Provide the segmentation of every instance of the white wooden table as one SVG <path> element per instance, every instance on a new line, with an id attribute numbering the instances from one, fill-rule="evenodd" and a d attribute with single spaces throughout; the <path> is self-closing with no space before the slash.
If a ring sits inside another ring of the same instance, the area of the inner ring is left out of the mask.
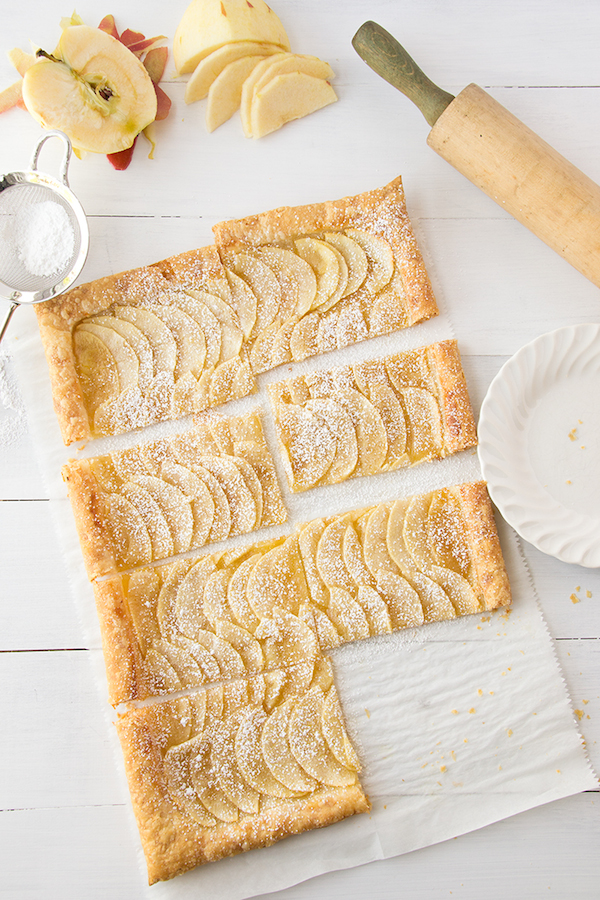
<path id="1" fill-rule="evenodd" d="M 203 104 L 187 107 L 170 63 L 166 87 L 175 106 L 161 127 L 154 161 L 141 145 L 128 172 L 115 173 L 102 156 L 72 161 L 70 182 L 89 216 L 92 249 L 81 280 L 86 281 L 211 242 L 213 222 L 278 206 L 329 199 L 380 186 L 402 173 L 409 207 L 438 298 L 453 322 L 476 411 L 494 374 L 519 347 L 541 334 L 567 324 L 600 321 L 600 292 L 426 147 L 427 124 L 411 103 L 371 72 L 353 52 L 350 39 L 365 19 L 375 19 L 400 39 L 434 81 L 453 94 L 474 80 L 595 180 L 600 182 L 600 7 L 595 0 L 508 0 L 495 4 L 473 0 L 403 2 L 344 0 L 278 0 L 276 8 L 297 51 L 327 58 L 335 69 L 339 103 L 260 142 L 246 141 L 237 118 L 208 136 L 203 124 Z M 14 379 L 12 348 L 2 347 L 0 389 L 0 563 L 2 575 L 0 610 L 0 719 L 2 723 L 0 896 L 17 900 L 133 899 L 141 895 L 136 849 L 126 820 L 127 796 L 115 766 L 91 664 L 101 650 L 85 645 Z M 324 896 L 440 898 L 597 898 L 600 894 L 599 796 L 589 792 L 537 808 L 474 833 L 401 857 L 321 877 L 276 895 L 297 900 Z M 524 541 L 523 545 L 593 765 L 600 770 L 600 572 L 549 559 Z M 65 6 L 44 0 L 12 5 L 3 0 L 0 87 L 16 79 L 4 51 L 33 42 L 53 49 Z M 172 37 L 187 1 L 125 0 L 111 8 L 80 0 L 76 11 L 92 26 L 111 11 L 120 26 Z M 40 129 L 24 111 L 14 110 L 0 117 L 0 172 L 26 168 Z M 52 172 L 53 151 L 49 150 L 43 164 Z"/>

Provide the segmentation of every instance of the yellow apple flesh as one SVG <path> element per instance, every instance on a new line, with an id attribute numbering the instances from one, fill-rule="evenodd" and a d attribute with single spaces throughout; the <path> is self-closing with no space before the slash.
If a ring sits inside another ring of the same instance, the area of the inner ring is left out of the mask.
<path id="1" fill-rule="evenodd" d="M 23 100 L 29 112 L 43 127 L 59 129 L 67 134 L 75 148 L 105 154 L 113 153 L 129 148 L 139 133 L 155 119 L 157 110 L 156 91 L 141 61 L 120 42 L 103 31 L 84 25 L 74 25 L 64 30 L 56 50 L 52 56 L 41 56 L 25 73 L 23 81 Z"/>
<path id="2" fill-rule="evenodd" d="M 186 74 L 194 71 L 199 62 L 225 44 L 241 41 L 250 41 L 273 44 L 287 51 L 290 47 L 289 40 L 281 22 L 277 16 L 263 0 L 192 0 L 185 12 L 176 31 L 173 42 L 173 57 L 178 74 Z"/>

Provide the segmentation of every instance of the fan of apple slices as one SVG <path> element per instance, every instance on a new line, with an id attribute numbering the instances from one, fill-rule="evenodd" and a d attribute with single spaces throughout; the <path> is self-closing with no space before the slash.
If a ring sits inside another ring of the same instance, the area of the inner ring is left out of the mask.
<path id="1" fill-rule="evenodd" d="M 112 14 L 104 17 L 97 28 L 85 25 L 78 15 L 61 21 L 62 35 L 53 54 L 39 48 L 35 56 L 16 49 L 11 52 L 10 57 L 23 79 L 0 94 L 0 112 L 17 105 L 22 106 L 45 128 L 57 128 L 68 135 L 78 156 L 87 151 L 105 154 L 115 169 L 122 170 L 128 167 L 139 134 L 143 132 L 152 145 L 151 157 L 155 146 L 151 127 L 155 121 L 166 118 L 172 102 L 158 84 L 163 75 L 168 55 L 167 47 L 157 45 L 166 37 L 146 38 L 143 34 L 127 29 L 119 34 Z"/>
<path id="2" fill-rule="evenodd" d="M 206 125 L 210 133 L 240 110 L 244 134 L 248 137 L 262 137 L 280 128 L 288 122 L 304 116 L 338 100 L 330 81 L 334 75 L 330 65 L 316 57 L 291 52 L 289 40 L 280 21 L 271 8 L 262 0 L 193 0 L 185 12 L 174 38 L 174 59 L 179 74 L 192 73 L 186 88 L 185 99 L 187 104 L 207 98 Z"/>

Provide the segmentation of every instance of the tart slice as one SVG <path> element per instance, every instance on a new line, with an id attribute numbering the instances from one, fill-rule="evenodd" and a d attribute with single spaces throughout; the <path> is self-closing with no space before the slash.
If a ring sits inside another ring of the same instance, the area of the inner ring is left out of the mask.
<path id="1" fill-rule="evenodd" d="M 416 464 L 425 460 L 438 459 L 477 444 L 476 430 L 456 341 L 445 341 L 421 348 L 362 363 L 316 372 L 273 384 L 269 389 L 284 466 L 290 487 L 295 492 L 360 476 Z"/>
<path id="2" fill-rule="evenodd" d="M 91 579 L 162 560 L 230 537 L 284 522 L 286 517 L 274 465 L 266 444 L 259 415 L 255 412 L 235 418 L 213 415 L 197 421 L 193 428 L 175 437 L 139 445 L 124 451 L 69 462 L 63 469 L 88 574 Z"/>
<path id="3" fill-rule="evenodd" d="M 336 201 L 297 207 L 284 207 L 238 220 L 220 223 L 214 227 L 216 244 L 227 272 L 234 272 L 256 296 L 257 318 L 248 338 L 251 368 L 256 374 L 285 362 L 300 360 L 329 350 L 344 347 L 367 338 L 413 325 L 438 314 L 431 286 L 407 213 L 400 177 L 386 187 Z"/>
<path id="4" fill-rule="evenodd" d="M 149 883 L 169 879 L 201 864 L 255 848 L 268 846 L 283 838 L 334 823 L 353 814 L 367 811 L 370 805 L 358 781 L 359 762 L 346 734 L 329 665 L 324 661 L 319 673 L 307 681 L 302 673 L 275 673 L 246 681 L 233 681 L 123 714 L 117 724 L 133 806 L 147 863 Z"/>

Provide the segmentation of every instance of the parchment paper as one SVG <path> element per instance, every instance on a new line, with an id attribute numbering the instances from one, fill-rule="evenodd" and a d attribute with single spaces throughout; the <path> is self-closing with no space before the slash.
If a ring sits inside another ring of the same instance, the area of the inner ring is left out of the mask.
<path id="1" fill-rule="evenodd" d="M 564 682 L 516 535 L 496 516 L 513 593 L 512 609 L 454 620 L 345 645 L 331 653 L 336 680 L 349 731 L 362 762 L 361 781 L 371 801 L 372 811 L 324 829 L 289 838 L 271 847 L 201 867 L 170 882 L 145 888 L 154 900 L 184 900 L 206 895 L 223 900 L 238 900 L 285 888 L 320 874 L 406 853 L 456 836 L 553 800 L 597 787 L 597 779 L 587 759 Z M 83 630 L 91 648 L 101 646 L 97 620 L 60 469 L 69 456 L 96 454 L 168 433 L 184 431 L 186 422 L 166 423 L 137 435 L 94 441 L 82 449 L 64 448 L 53 412 L 47 370 L 33 310 L 20 310 L 10 341 L 42 474 L 49 494 Z M 468 451 L 446 460 L 290 496 L 280 468 L 280 481 L 291 518 L 278 532 L 287 533 L 298 522 L 481 476 L 475 451 Z M 449 317 L 444 314 L 414 328 L 295 365 L 294 375 L 308 368 L 324 368 L 361 358 L 371 358 L 453 336 Z M 286 366 L 261 377 L 259 394 L 221 408 L 235 414 L 260 405 L 265 415 L 265 432 L 274 451 L 274 430 L 266 398 L 266 385 L 274 379 L 290 377 Z M 98 682 L 110 721 L 100 652 L 95 653 Z M 276 532 L 271 528 L 229 542 L 246 543 Z M 141 891 L 147 879 L 141 848 L 139 852 Z M 117 766 L 123 771 L 117 739 L 113 733 Z"/>

